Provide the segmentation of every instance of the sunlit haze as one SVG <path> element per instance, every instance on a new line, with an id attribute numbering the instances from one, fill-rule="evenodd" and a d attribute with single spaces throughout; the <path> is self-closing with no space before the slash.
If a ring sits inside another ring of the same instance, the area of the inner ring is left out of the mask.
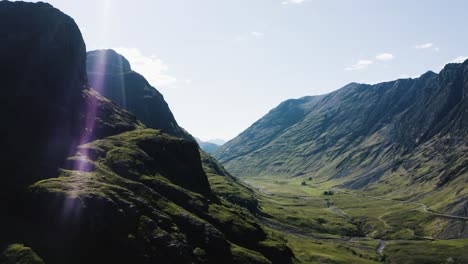
<path id="1" fill-rule="evenodd" d="M 366 1 L 292 0 L 183 1 L 179 0 L 163 1 L 147 0 L 143 1 L 103 0 L 58 0 L 48 2 L 74 18 L 82 31 L 88 50 L 112 48 L 126 57 L 130 62 L 134 70 L 144 75 L 165 97 L 179 124 L 195 136 L 205 140 L 219 138 L 227 140 L 234 137 L 285 99 L 326 93 L 337 89 L 350 82 L 374 83 L 393 79 L 415 77 L 429 70 L 438 72 L 444 64 L 453 61 L 461 61 L 467 57 L 468 37 L 466 33 L 468 2 L 460 0 L 450 1 Z"/>

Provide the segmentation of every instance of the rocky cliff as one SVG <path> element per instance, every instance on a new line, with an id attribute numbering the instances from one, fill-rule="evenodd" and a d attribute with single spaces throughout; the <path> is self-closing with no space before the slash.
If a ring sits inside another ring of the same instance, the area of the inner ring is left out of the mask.
<path id="1" fill-rule="evenodd" d="M 95 50 L 87 53 L 87 69 L 90 86 L 104 96 L 131 112 L 149 128 L 159 129 L 166 133 L 179 137 L 194 141 L 192 136 L 178 125 L 168 105 L 165 101 L 163 96 L 156 88 L 152 87 L 144 77 L 138 73 L 132 70 L 130 64 L 126 58 L 112 50 Z"/>
<path id="2" fill-rule="evenodd" d="M 2 119 L 5 123 L 0 141 L 2 149 L 2 183 L 0 189 L 0 252 L 0 263 L 201 263 L 291 263 L 293 254 L 281 239 L 273 238 L 246 209 L 235 205 L 212 190 L 206 172 L 229 175 L 209 156 L 201 158 L 197 144 L 192 140 L 183 139 L 185 134 L 175 125 L 163 126 L 175 121 L 171 115 L 158 128 L 174 135 L 145 127 L 162 121 L 149 118 L 153 110 L 169 110 L 158 91 L 136 85 L 138 97 L 131 100 L 143 100 L 135 105 L 146 105 L 151 111 L 139 121 L 139 111 L 133 114 L 114 102 L 90 87 L 87 82 L 85 45 L 78 28 L 71 18 L 47 4 L 1 1 L 0 6 L 0 51 L 2 59 L 0 65 L 6 84 L 0 104 Z M 140 75 L 131 72 L 129 79 L 148 85 Z M 151 103 L 145 101 L 149 96 Z"/>

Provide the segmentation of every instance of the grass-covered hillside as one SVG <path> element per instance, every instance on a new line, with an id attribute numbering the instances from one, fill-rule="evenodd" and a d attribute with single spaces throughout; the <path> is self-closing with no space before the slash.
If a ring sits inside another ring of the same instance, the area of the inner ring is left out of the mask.
<path id="1" fill-rule="evenodd" d="M 89 87 L 87 82 L 85 46 L 78 27 L 72 19 L 48 4 L 2 1 L 0 5 L 0 29 L 10 37 L 1 42 L 3 52 L 8 55 L 0 63 L 1 68 L 11 72 L 6 79 L 8 90 L 8 102 L 2 100 L 2 114 L 12 123 L 3 129 L 2 146 L 3 150 L 0 224 L 0 264 L 77 263 L 292 263 L 294 257 L 284 238 L 266 228 L 253 216 L 259 209 L 253 191 L 228 174 L 214 159 L 199 150 L 197 143 L 177 125 L 161 95 L 136 73 L 129 72 L 129 79 L 136 81 L 124 83 L 135 95 L 126 109 L 119 100 L 113 101 L 98 92 L 103 86 Z M 136 106 L 150 109 L 143 116 Z M 23 58 L 23 54 L 30 54 L 28 60 Z M 105 89 L 118 89 L 116 85 Z"/>
<path id="2" fill-rule="evenodd" d="M 364 192 L 335 188 L 333 182 L 318 182 L 311 179 L 264 177 L 244 177 L 243 180 L 258 191 L 257 197 L 263 213 L 259 219 L 268 227 L 283 234 L 287 240 L 287 244 L 293 251 L 299 263 L 464 263 L 468 261 L 466 251 L 468 247 L 468 239 L 461 233 L 467 228 L 468 218 L 438 215 L 426 210 L 423 204 L 407 202 L 368 195 Z M 453 239 L 461 236 L 461 239 Z"/>
<path id="3" fill-rule="evenodd" d="M 113 263 L 141 263 L 158 261 L 164 263 L 239 263 L 237 259 L 245 259 L 252 263 L 283 263 L 291 261 L 292 254 L 282 241 L 269 235 L 247 210 L 234 205 L 212 193 L 199 157 L 197 145 L 193 142 L 182 140 L 151 129 L 139 129 L 79 146 L 77 155 L 68 159 L 68 166 L 61 170 L 60 176 L 35 183 L 28 189 L 28 197 L 41 228 L 36 237 L 27 239 L 45 260 L 54 263 L 58 261 L 70 263 L 96 263 L 100 261 L 109 261 Z M 51 238 L 47 244 L 34 243 L 34 239 L 47 233 Z"/>
<path id="4" fill-rule="evenodd" d="M 468 60 L 463 63 L 446 65 L 439 74 L 429 72 L 416 79 L 404 79 L 372 85 L 352 83 L 330 94 L 285 101 L 238 136 L 215 151 L 214 156 L 233 174 L 239 176 L 278 176 L 282 178 L 297 177 L 303 179 L 312 178 L 318 181 L 332 180 L 336 184 L 347 188 L 364 190 L 370 194 L 405 200 L 417 200 L 428 204 L 432 210 L 462 216 L 468 216 L 468 190 L 465 185 L 468 178 L 468 76 Z"/>

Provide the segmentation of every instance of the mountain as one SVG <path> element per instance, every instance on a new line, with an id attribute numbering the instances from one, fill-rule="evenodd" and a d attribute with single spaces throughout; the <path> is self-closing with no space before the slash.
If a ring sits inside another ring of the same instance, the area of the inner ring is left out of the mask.
<path id="1" fill-rule="evenodd" d="M 216 146 L 211 143 L 203 142 L 195 138 L 178 125 L 169 107 L 160 93 L 154 87 L 150 86 L 144 77 L 131 69 L 131 65 L 125 57 L 111 49 L 88 52 L 86 64 L 91 87 L 99 91 L 121 107 L 135 114 L 145 126 L 162 131 L 173 136 L 182 138 L 191 141 L 196 141 L 201 148 L 200 153 L 202 160 L 202 164 L 206 172 L 211 183 L 218 187 L 214 189 L 217 194 L 234 203 L 242 205 L 255 213 L 259 212 L 258 202 L 249 188 L 240 182 L 226 171 L 220 164 L 207 153 L 211 153 Z M 104 118 L 100 118 L 96 120 L 110 120 L 112 114 Z M 104 109 L 103 107 L 98 107 L 97 110 Z M 118 124 L 122 122 L 111 122 L 114 124 Z M 96 135 L 98 131 L 94 131 L 93 135 Z"/>
<path id="2" fill-rule="evenodd" d="M 213 155 L 235 175 L 246 176 L 310 177 L 318 181 L 331 181 L 342 187 L 364 190 L 372 195 L 389 197 L 395 199 L 424 201 L 434 210 L 462 216 L 468 216 L 468 190 L 466 185 L 468 175 L 468 60 L 460 64 L 447 64 L 439 74 L 428 72 L 415 79 L 402 79 L 373 85 L 352 83 L 334 92 L 324 95 L 287 100 L 271 111 L 238 136 L 215 151 Z"/>
<path id="3" fill-rule="evenodd" d="M 0 104 L 2 119 L 5 123 L 0 141 L 2 149 L 0 197 L 0 263 L 72 263 L 292 263 L 293 254 L 282 238 L 272 234 L 250 213 L 259 210 L 253 192 L 233 177 L 211 157 L 200 151 L 197 144 L 178 126 L 162 96 L 155 90 L 151 90 L 142 76 L 128 70 L 127 65 L 108 67 L 109 63 L 99 64 L 104 72 L 94 70 L 90 80 L 95 83 L 99 77 L 114 77 L 113 70 L 125 70 L 121 77 L 125 80 L 126 102 L 118 100 L 123 97 L 106 98 L 99 90 L 104 86 L 88 85 L 85 43 L 74 20 L 49 4 L 0 1 L 1 68 L 5 87 Z M 103 93 L 110 96 L 122 92 L 119 85 L 109 85 Z"/>
<path id="4" fill-rule="evenodd" d="M 213 143 L 209 142 L 205 142 L 199 139 L 200 138 L 195 138 L 201 149 L 202 149 L 208 153 L 213 153 L 214 151 L 220 147 L 220 145 Z"/>
<path id="5" fill-rule="evenodd" d="M 125 109 L 131 112 L 149 128 L 159 129 L 164 132 L 178 137 L 195 141 L 191 135 L 178 125 L 171 111 L 162 94 L 148 83 L 148 81 L 140 74 L 132 70 L 130 64 L 126 58 L 112 50 L 107 50 L 97 50 L 88 52 L 86 61 L 87 71 L 90 86 L 102 95 L 116 103 Z"/>
<path id="6" fill-rule="evenodd" d="M 28 4 L 19 2 L 14 4 L 3 1 L 0 4 L 0 15 L 2 23 L 0 29 L 1 42 L 0 49 L 2 80 L 3 86 L 0 107 L 1 120 L 5 126 L 2 130 L 0 140 L 3 151 L 1 155 L 2 161 L 3 185 L 9 186 L 11 191 L 38 180 L 43 176 L 38 173 L 56 174 L 56 168 L 60 163 L 63 156 L 71 152 L 76 145 L 72 140 L 79 136 L 80 126 L 80 113 L 84 112 L 85 104 L 81 97 L 82 90 L 87 82 L 85 63 L 85 47 L 81 34 L 71 18 L 63 15 L 46 4 L 38 4 L 33 8 Z"/>
<path id="7" fill-rule="evenodd" d="M 207 140 L 206 142 L 218 145 L 220 146 L 226 143 L 226 141 L 222 139 L 209 139 L 211 140 Z"/>

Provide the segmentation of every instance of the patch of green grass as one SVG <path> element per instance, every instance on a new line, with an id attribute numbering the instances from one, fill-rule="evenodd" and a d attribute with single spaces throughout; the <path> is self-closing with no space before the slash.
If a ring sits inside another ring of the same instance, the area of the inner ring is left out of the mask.
<path id="1" fill-rule="evenodd" d="M 434 220 L 434 216 L 421 211 L 421 206 L 413 203 L 404 203 L 397 201 L 366 197 L 367 193 L 354 191 L 347 193 L 334 188 L 334 195 L 324 195 L 324 191 L 328 191 L 337 184 L 331 181 L 319 183 L 302 178 L 279 179 L 275 177 L 267 177 L 251 178 L 243 178 L 262 193 L 261 205 L 265 213 L 273 216 L 278 220 L 325 237 L 331 234 L 341 236 L 363 236 L 368 235 L 375 238 L 394 239 L 424 239 L 432 235 L 430 224 Z M 301 184 L 304 180 L 308 184 L 304 186 Z"/>
<path id="2" fill-rule="evenodd" d="M 158 131 L 149 129 L 143 129 L 110 137 L 81 146 L 77 155 L 69 161 L 85 161 L 93 166 L 91 170 L 73 170 L 77 166 L 71 166 L 61 171 L 60 176 L 38 182 L 30 187 L 30 193 L 40 201 L 65 201 L 54 203 L 58 206 L 73 204 L 73 208 L 80 212 L 80 221 L 106 223 L 105 230 L 113 230 L 111 234 L 122 238 L 122 243 L 136 243 L 154 257 L 165 253 L 171 245 L 177 245 L 180 249 L 172 250 L 174 254 L 182 249 L 200 260 L 212 258 L 218 254 L 229 256 L 229 242 L 238 245 L 236 255 L 240 259 L 248 259 L 253 263 L 267 263 L 265 259 L 283 258 L 282 263 L 288 263 L 291 257 L 284 241 L 279 240 L 273 245 L 268 244 L 273 240 L 245 207 L 258 212 L 256 194 L 242 182 L 226 173 L 222 167 L 213 160 L 202 167 L 198 158 L 198 150 L 194 144 L 165 135 Z M 197 191 L 192 185 L 200 183 L 199 179 L 209 181 L 203 170 L 220 174 L 209 173 L 208 177 L 213 185 L 212 190 L 208 193 Z M 183 171 L 178 170 L 184 166 L 189 166 Z M 59 211 L 63 208 L 53 208 Z"/>
<path id="3" fill-rule="evenodd" d="M 233 255 L 234 263 L 235 264 L 271 264 L 271 262 L 262 255 L 260 253 L 241 247 L 234 244 L 231 244 L 231 250 Z"/>
<path id="4" fill-rule="evenodd" d="M 238 180 L 229 176 L 223 176 L 210 173 L 206 173 L 212 190 L 218 197 L 222 197 L 230 202 L 246 208 L 250 211 L 254 213 L 259 211 L 258 205 L 258 201 L 254 192 Z"/>
<path id="5" fill-rule="evenodd" d="M 22 244 L 13 244 L 9 246 L 5 250 L 0 258 L 0 263 L 5 264 L 44 264 L 43 260 L 30 248 L 25 246 Z"/>
<path id="6" fill-rule="evenodd" d="M 462 240 L 451 240 L 429 241 L 396 241 L 388 242 L 384 252 L 391 263 L 399 263 L 416 264 L 423 263 L 427 264 L 452 263 L 468 263 L 468 239 Z"/>
<path id="7" fill-rule="evenodd" d="M 332 188 L 339 184 L 333 181 L 323 182 L 317 182 L 301 177 L 287 179 L 283 178 L 262 176 L 242 178 L 248 183 L 259 191 L 260 196 L 259 200 L 264 212 L 268 214 L 272 219 L 286 226 L 297 228 L 299 235 L 295 232 L 285 235 L 288 241 L 287 245 L 293 250 L 299 263 L 375 263 L 387 259 L 394 263 L 438 263 L 444 263 L 450 256 L 458 263 L 465 263 L 468 244 L 468 240 L 446 240 L 428 241 L 436 230 L 445 228 L 449 219 L 439 218 L 424 212 L 419 204 L 411 203 L 405 203 L 384 197 L 380 199 L 365 196 L 372 195 L 364 191 L 351 191 Z M 379 242 L 378 237 L 385 240 L 385 245 L 382 256 L 376 252 Z M 334 195 L 324 195 L 323 191 L 334 189 Z M 288 232 L 279 227 L 279 231 Z M 306 182 L 305 187 L 300 183 Z M 369 237 L 363 238 L 366 233 Z M 415 259 L 410 262 L 406 259 Z"/>
<path id="8" fill-rule="evenodd" d="M 287 236 L 288 241 L 287 245 L 292 248 L 298 263 L 338 263 L 342 264 L 355 263 L 361 263 L 365 264 L 376 263 L 380 263 L 381 257 L 375 253 L 375 248 L 360 245 L 356 243 L 347 243 L 349 244 L 320 240 L 314 240 L 302 238 L 295 236 Z"/>

